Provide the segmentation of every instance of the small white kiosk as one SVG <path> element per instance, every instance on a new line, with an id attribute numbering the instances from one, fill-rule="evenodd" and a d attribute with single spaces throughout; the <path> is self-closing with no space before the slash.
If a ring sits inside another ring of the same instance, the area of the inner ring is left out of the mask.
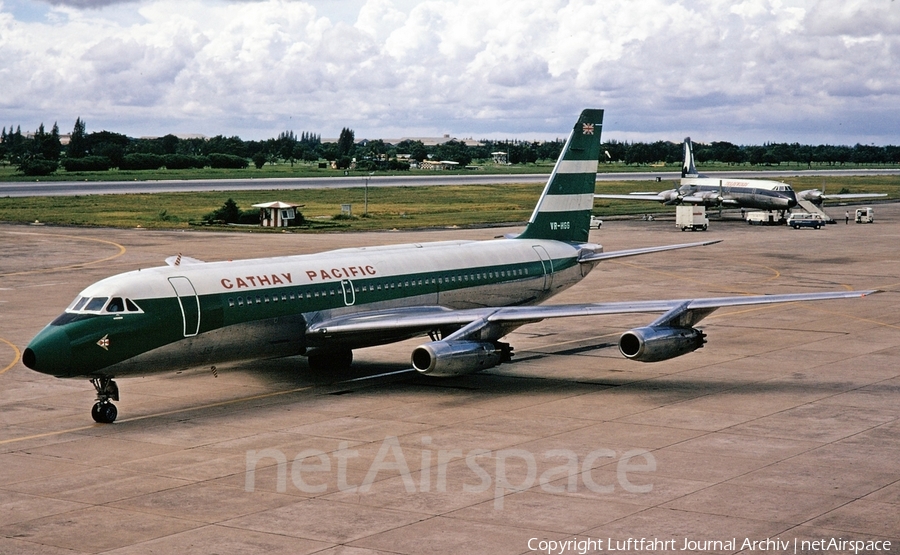
<path id="1" fill-rule="evenodd" d="M 277 201 L 273 202 L 251 205 L 260 209 L 260 225 L 263 227 L 285 227 L 291 225 L 292 220 L 296 219 L 296 209 L 298 205 Z"/>

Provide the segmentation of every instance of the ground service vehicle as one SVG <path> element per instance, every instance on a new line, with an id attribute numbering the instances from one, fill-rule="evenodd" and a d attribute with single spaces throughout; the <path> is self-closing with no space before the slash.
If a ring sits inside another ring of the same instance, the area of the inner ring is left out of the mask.
<path id="1" fill-rule="evenodd" d="M 698 205 L 684 204 L 676 207 L 676 226 L 683 231 L 691 230 L 694 231 L 700 230 L 705 232 L 708 228 L 708 219 L 706 216 L 706 210 L 704 205 Z"/>
<path id="2" fill-rule="evenodd" d="M 868 207 L 860 208 L 855 210 L 855 223 L 874 223 L 874 213 L 872 208 Z"/>
<path id="3" fill-rule="evenodd" d="M 800 212 L 796 213 L 792 213 L 787 220 L 788 225 L 795 229 L 799 229 L 805 227 L 816 229 L 823 227 L 826 223 L 825 219 L 819 214 Z"/>

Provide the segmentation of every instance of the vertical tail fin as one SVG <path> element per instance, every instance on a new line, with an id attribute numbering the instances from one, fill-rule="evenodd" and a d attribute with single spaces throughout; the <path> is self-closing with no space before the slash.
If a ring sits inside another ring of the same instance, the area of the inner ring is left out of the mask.
<path id="1" fill-rule="evenodd" d="M 587 242 L 589 233 L 591 210 L 593 206 L 596 175 L 600 151 L 603 109 L 585 109 L 581 114 L 570 134 L 525 230 L 519 237 L 527 239 L 548 239 L 572 242 Z"/>
<path id="2" fill-rule="evenodd" d="M 682 178 L 687 177 L 697 177 L 698 173 L 695 165 L 691 138 L 687 137 L 684 140 L 683 162 L 682 173 Z"/>

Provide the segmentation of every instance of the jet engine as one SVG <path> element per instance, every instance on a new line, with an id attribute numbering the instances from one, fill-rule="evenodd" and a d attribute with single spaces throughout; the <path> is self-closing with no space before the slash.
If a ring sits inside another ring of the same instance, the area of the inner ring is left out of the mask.
<path id="1" fill-rule="evenodd" d="M 411 358 L 413 367 L 419 372 L 427 375 L 445 377 L 462 375 L 472 373 L 493 367 L 510 360 L 512 350 L 508 344 L 499 342 L 453 341 L 442 341 L 428 342 L 414 349 Z"/>
<path id="2" fill-rule="evenodd" d="M 655 362 L 669 359 L 692 352 L 702 347 L 706 341 L 706 334 L 694 328 L 653 326 L 633 329 L 626 332 L 620 337 L 619 344 L 620 352 L 627 358 L 643 362 Z"/>

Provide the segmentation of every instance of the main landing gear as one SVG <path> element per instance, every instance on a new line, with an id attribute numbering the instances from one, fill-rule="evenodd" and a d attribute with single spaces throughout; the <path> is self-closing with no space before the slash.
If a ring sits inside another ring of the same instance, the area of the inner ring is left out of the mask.
<path id="1" fill-rule="evenodd" d="M 110 401 L 119 401 L 119 393 L 117 385 L 112 378 L 106 377 L 92 378 L 91 382 L 94 386 L 97 392 L 97 403 L 92 407 L 91 415 L 95 422 L 102 423 L 113 423 L 117 416 L 117 407 Z"/>

